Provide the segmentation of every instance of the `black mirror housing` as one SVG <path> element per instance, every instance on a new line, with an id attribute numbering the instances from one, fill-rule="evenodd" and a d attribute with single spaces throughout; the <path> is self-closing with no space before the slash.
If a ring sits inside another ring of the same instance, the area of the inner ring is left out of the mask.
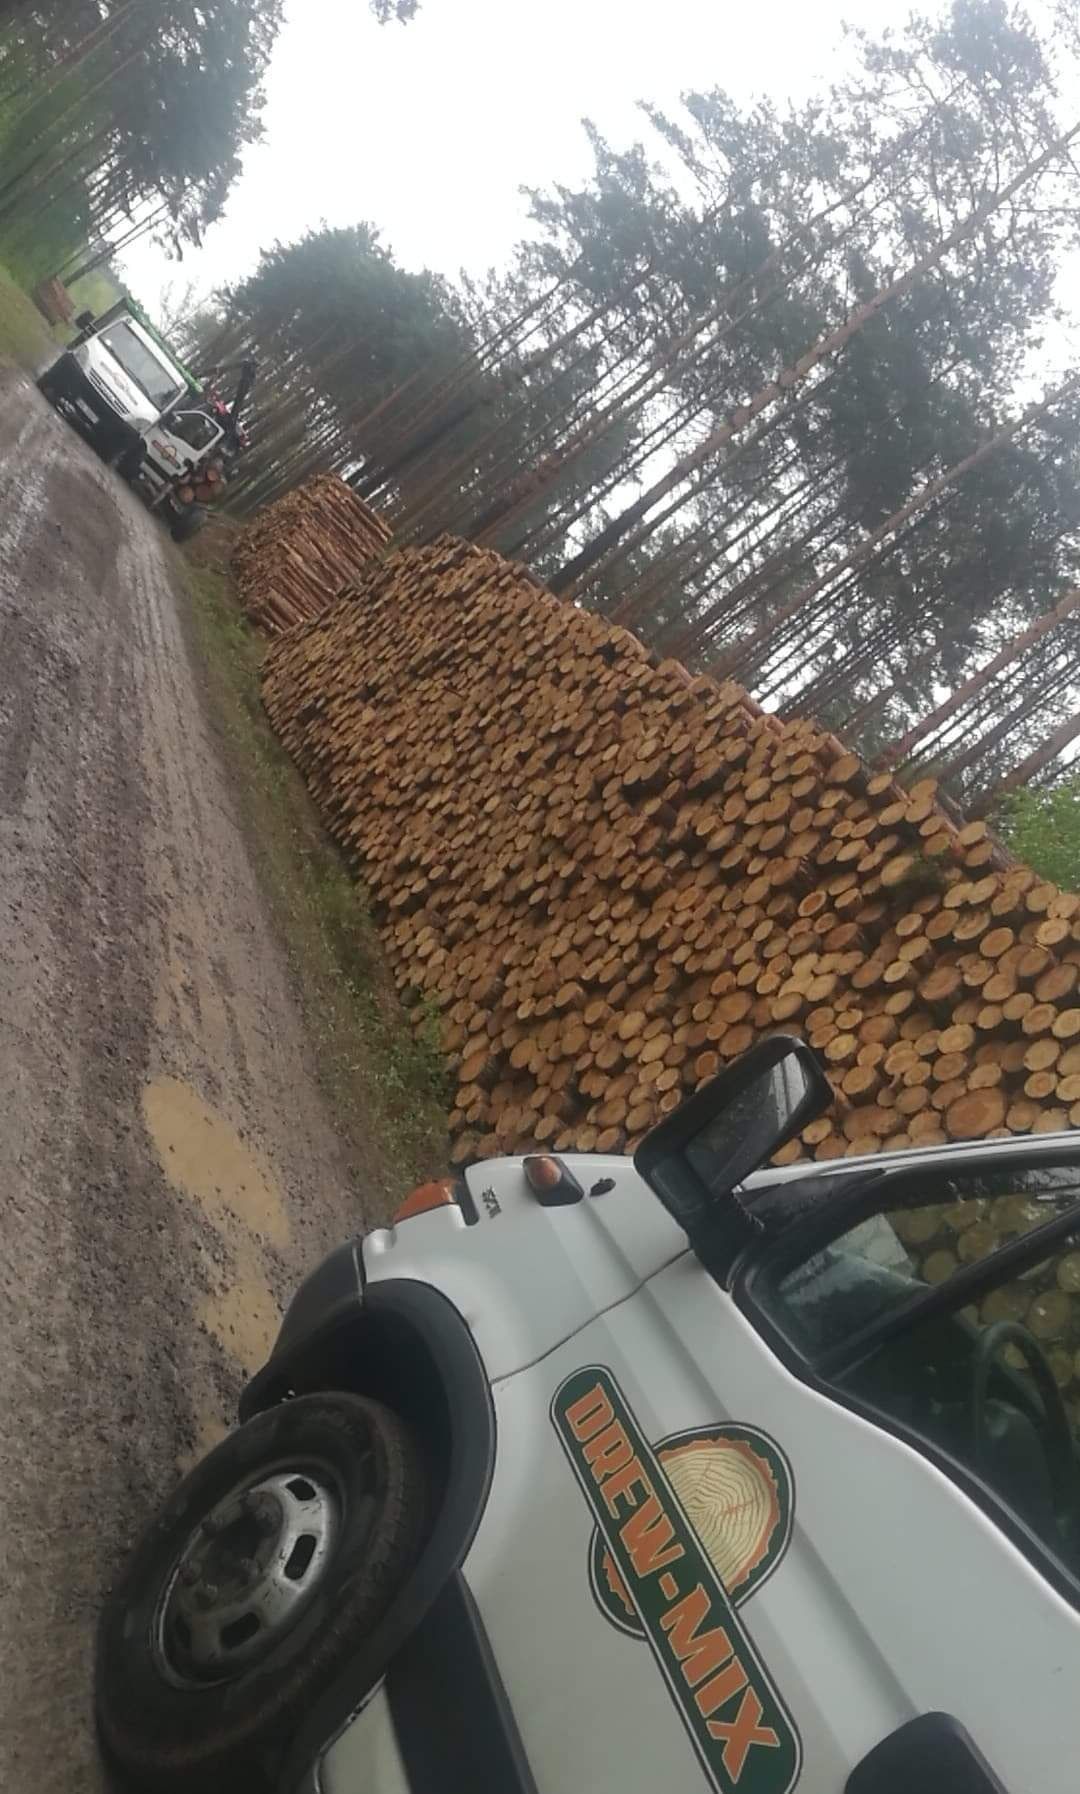
<path id="1" fill-rule="evenodd" d="M 695 1245 L 719 1235 L 745 1235 L 750 1220 L 733 1194 L 739 1184 L 832 1103 L 834 1095 L 816 1054 L 797 1037 L 780 1035 L 767 1038 L 728 1067 L 643 1138 L 634 1157 L 634 1166 Z M 731 1229 L 723 1226 L 725 1214 L 736 1223 Z"/>

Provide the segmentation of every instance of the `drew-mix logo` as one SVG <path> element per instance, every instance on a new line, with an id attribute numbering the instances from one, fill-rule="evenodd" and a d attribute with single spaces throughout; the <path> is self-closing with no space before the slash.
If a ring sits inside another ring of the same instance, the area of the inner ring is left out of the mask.
<path id="1" fill-rule="evenodd" d="M 790 1469 L 775 1444 L 755 1429 L 730 1425 L 693 1429 L 649 1446 L 610 1370 L 594 1365 L 571 1373 L 553 1397 L 552 1421 L 596 1521 L 589 1557 L 590 1582 L 601 1611 L 620 1631 L 647 1641 L 708 1775 L 723 1794 L 788 1794 L 800 1771 L 801 1744 L 793 1722 L 738 1617 L 737 1610 L 779 1563 L 790 1536 L 793 1503 Z"/>

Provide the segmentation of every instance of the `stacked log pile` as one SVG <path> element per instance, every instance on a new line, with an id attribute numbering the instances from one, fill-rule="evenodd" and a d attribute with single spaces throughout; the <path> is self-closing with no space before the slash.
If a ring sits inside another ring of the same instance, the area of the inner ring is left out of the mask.
<path id="1" fill-rule="evenodd" d="M 232 557 L 232 569 L 243 609 L 253 624 L 272 635 L 320 615 L 337 592 L 364 572 L 385 550 L 392 534 L 385 522 L 336 476 L 322 473 L 262 510 L 240 536 Z"/>
<path id="2" fill-rule="evenodd" d="M 264 675 L 264 703 L 351 862 L 368 887 L 394 971 L 418 1022 L 436 1010 L 458 1085 L 451 1119 L 456 1163 L 524 1147 L 631 1151 L 644 1131 L 765 1032 L 797 1032 L 824 1056 L 838 1103 L 780 1155 L 823 1157 L 1080 1124 L 1080 901 L 1006 860 L 982 821 L 966 825 L 937 802 L 932 780 L 903 790 L 814 724 L 765 716 L 739 686 L 692 677 L 675 662 L 656 663 L 632 635 L 552 598 L 522 567 L 447 537 L 426 548 L 393 552 L 317 620 L 271 646 Z"/>

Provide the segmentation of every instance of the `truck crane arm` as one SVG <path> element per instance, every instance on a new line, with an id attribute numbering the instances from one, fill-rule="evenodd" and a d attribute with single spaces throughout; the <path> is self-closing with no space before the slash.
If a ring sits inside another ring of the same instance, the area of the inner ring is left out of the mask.
<path id="1" fill-rule="evenodd" d="M 254 359 L 247 358 L 201 371 L 198 377 L 204 386 L 210 387 L 223 377 L 233 373 L 239 374 L 231 405 L 226 401 L 230 426 L 234 432 L 238 424 L 240 413 L 251 391 L 258 373 L 258 364 Z"/>

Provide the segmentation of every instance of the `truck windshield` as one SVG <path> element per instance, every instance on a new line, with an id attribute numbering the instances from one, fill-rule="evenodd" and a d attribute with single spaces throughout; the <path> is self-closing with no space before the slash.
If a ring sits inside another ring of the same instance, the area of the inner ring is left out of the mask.
<path id="1" fill-rule="evenodd" d="M 180 391 L 183 383 L 178 372 L 152 350 L 126 321 L 121 320 L 101 332 L 100 339 L 128 375 L 159 411 Z"/>

